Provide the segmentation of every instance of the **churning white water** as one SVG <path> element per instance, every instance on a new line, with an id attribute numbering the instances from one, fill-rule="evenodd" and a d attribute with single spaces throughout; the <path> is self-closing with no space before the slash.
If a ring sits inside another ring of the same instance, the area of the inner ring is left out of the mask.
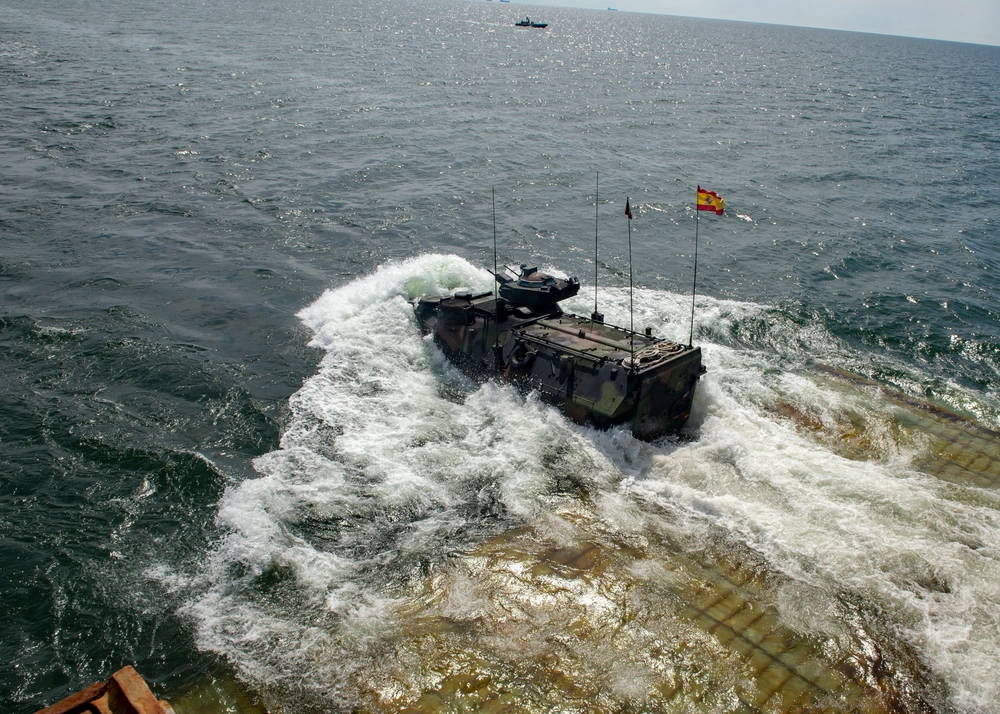
<path id="1" fill-rule="evenodd" d="M 226 657 L 251 683 L 344 708 L 363 699 L 365 671 L 390 655 L 406 617 L 403 605 L 424 587 L 429 576 L 488 541 L 525 525 L 558 539 L 567 523 L 554 513 L 568 502 L 584 500 L 594 522 L 623 534 L 666 533 L 678 549 L 696 552 L 704 541 L 739 544 L 775 582 L 766 604 L 790 633 L 817 641 L 841 642 L 848 625 L 843 603 L 853 603 L 916 655 L 933 704 L 962 711 L 998 711 L 1000 658 L 1000 500 L 995 489 L 930 468 L 943 440 L 969 438 L 963 447 L 990 460 L 988 438 L 935 434 L 933 419 L 874 388 L 810 366 L 811 359 L 848 364 L 851 352 L 818 326 L 779 324 L 754 346 L 731 338 L 747 320 L 760 320 L 766 307 L 700 297 L 695 328 L 708 370 L 697 392 L 695 412 L 684 437 L 644 445 L 621 429 L 605 433 L 574 424 L 535 397 L 495 383 L 475 384 L 453 369 L 415 324 L 409 300 L 462 287 L 489 290 L 491 275 L 454 256 L 430 255 L 384 266 L 373 274 L 327 292 L 299 314 L 324 354 L 317 371 L 290 400 L 291 416 L 279 449 L 254 461 L 258 477 L 229 487 L 218 509 L 221 537 L 200 571 L 185 578 L 190 593 L 185 610 L 195 625 L 198 646 Z M 636 327 L 686 342 L 689 297 L 643 288 L 635 293 Z M 455 577 L 443 607 L 448 617 L 494 620 L 470 581 Z M 628 289 L 608 288 L 599 297 L 609 323 L 628 324 Z M 665 578 L 669 567 L 649 557 L 628 567 Z M 587 288 L 565 308 L 589 314 Z M 618 679 L 623 697 L 638 686 Z"/>

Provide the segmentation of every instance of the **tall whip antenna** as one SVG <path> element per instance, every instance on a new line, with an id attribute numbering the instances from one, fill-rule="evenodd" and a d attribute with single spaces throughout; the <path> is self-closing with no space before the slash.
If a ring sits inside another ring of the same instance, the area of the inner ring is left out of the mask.
<path id="1" fill-rule="evenodd" d="M 633 216 L 630 206 L 630 201 L 627 196 L 625 212 L 628 224 L 628 250 L 630 283 L 629 287 L 630 303 L 630 341 L 631 369 L 635 370 L 634 355 L 634 325 L 633 302 L 633 278 L 632 265 L 631 242 L 631 223 Z"/>
<path id="2" fill-rule="evenodd" d="M 498 261 L 497 256 L 497 240 L 496 219 L 495 196 L 495 186 L 491 186 L 492 221 L 493 223 L 493 252 L 494 282 L 493 286 L 494 298 L 495 337 L 494 344 L 495 349 L 499 342 L 499 303 L 498 290 L 499 282 L 497 278 Z"/>
<path id="3" fill-rule="evenodd" d="M 597 320 L 598 312 L 598 223 L 599 201 L 599 171 L 595 176 L 595 255 L 594 259 L 595 269 L 595 278 L 594 289 L 595 293 L 594 300 L 594 313 L 591 319 Z"/>
<path id="4" fill-rule="evenodd" d="M 494 296 L 497 300 L 497 289 L 498 281 L 496 280 L 497 274 L 497 241 L 496 220 L 495 197 L 495 185 L 491 189 L 492 214 L 493 230 L 493 250 L 494 284 Z"/>

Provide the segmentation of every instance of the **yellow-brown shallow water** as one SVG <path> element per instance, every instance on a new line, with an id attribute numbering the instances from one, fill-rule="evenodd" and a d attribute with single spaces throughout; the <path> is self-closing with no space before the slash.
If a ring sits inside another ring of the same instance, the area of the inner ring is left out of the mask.
<path id="1" fill-rule="evenodd" d="M 363 684 L 371 689 L 368 710 L 409 712 L 482 711 L 652 712 L 661 711 L 915 711 L 928 708 L 922 700 L 923 677 L 913 655 L 844 602 L 841 636 L 820 638 L 800 635 L 783 623 L 775 601 L 783 579 L 767 571 L 748 553 L 678 553 L 676 545 L 653 538 L 615 538 L 577 512 L 559 514 L 568 525 L 562 541 L 553 541 L 530 530 L 506 535 L 465 556 L 429 582 L 426 594 L 401 610 L 402 632 L 386 667 L 375 670 Z"/>
<path id="2" fill-rule="evenodd" d="M 585 499 L 567 498 L 543 524 L 506 533 L 454 559 L 397 610 L 402 632 L 387 645 L 386 660 L 358 684 L 367 691 L 365 711 L 428 712 L 653 712 L 664 711 L 869 712 L 934 711 L 926 693 L 931 675 L 875 608 L 846 592 L 837 594 L 834 631 L 820 636 L 795 630 L 800 614 L 782 617 L 790 601 L 809 611 L 811 591 L 773 570 L 756 553 L 734 544 L 676 542 L 667 530 L 649 526 L 629 533 L 596 519 Z M 870 426 L 888 430 L 898 442 L 921 444 L 915 463 L 928 472 L 964 485 L 994 487 L 1000 475 L 997 435 L 953 414 L 893 394 L 845 374 L 821 374 L 814 377 L 845 391 L 862 387 L 893 405 L 889 423 Z M 868 414 L 843 414 L 843 421 L 825 426 L 787 407 L 785 414 L 815 438 L 857 460 L 880 457 L 860 422 Z"/>

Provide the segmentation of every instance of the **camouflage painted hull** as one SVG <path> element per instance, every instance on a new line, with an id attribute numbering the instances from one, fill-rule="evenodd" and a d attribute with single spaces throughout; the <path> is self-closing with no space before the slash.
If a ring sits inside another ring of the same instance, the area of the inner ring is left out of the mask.
<path id="1" fill-rule="evenodd" d="M 680 430 L 689 417 L 695 386 L 703 371 L 700 348 L 687 346 L 615 326 L 597 320 L 563 313 L 554 303 L 541 311 L 537 306 L 517 306 L 488 292 L 477 294 L 461 293 L 446 298 L 421 298 L 415 305 L 417 319 L 425 333 L 430 333 L 448 358 L 477 381 L 498 377 L 526 391 L 536 390 L 545 400 L 557 406 L 573 420 L 603 428 L 626 423 L 637 438 L 649 441 Z"/>

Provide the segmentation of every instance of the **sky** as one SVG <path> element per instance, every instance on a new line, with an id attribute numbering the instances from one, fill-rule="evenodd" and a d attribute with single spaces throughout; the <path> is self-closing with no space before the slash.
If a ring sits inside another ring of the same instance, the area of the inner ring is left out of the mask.
<path id="1" fill-rule="evenodd" d="M 597 8 L 614 7 L 621 11 L 648 12 L 695 17 L 713 18 L 837 29 L 995 45 L 1000 45 L 1000 0 L 713 0 L 706 2 L 691 0 L 529 0 L 534 4 Z"/>

